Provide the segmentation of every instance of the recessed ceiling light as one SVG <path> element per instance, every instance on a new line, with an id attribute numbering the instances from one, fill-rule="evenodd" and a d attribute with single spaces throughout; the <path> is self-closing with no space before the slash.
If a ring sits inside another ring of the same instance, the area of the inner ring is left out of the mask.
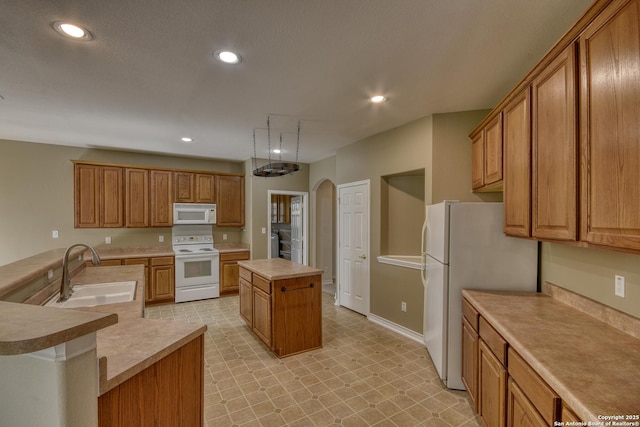
<path id="1" fill-rule="evenodd" d="M 381 103 L 385 101 L 386 99 L 386 97 L 382 95 L 377 95 L 370 98 L 370 102 L 375 103 Z"/>
<path id="2" fill-rule="evenodd" d="M 241 58 L 238 54 L 231 51 L 225 50 L 219 50 L 214 53 L 214 54 L 216 58 L 223 62 L 230 64 L 236 64 L 240 62 Z"/>
<path id="3" fill-rule="evenodd" d="M 66 37 L 71 38 L 75 40 L 88 41 L 92 39 L 92 34 L 87 30 L 79 26 L 66 22 L 61 21 L 53 22 L 53 28 L 60 34 Z"/>
<path id="4" fill-rule="evenodd" d="M 193 139 L 189 137 L 183 137 L 182 136 L 181 141 L 187 143 L 193 142 Z"/>

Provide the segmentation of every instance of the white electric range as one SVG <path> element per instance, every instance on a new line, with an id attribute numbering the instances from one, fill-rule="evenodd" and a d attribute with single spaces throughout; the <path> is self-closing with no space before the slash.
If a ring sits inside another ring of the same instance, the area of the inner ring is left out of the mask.
<path id="1" fill-rule="evenodd" d="M 175 303 L 213 298 L 218 298 L 220 293 L 219 282 L 219 251 L 214 246 L 211 225 L 174 225 L 172 232 L 173 249 L 175 256 Z"/>

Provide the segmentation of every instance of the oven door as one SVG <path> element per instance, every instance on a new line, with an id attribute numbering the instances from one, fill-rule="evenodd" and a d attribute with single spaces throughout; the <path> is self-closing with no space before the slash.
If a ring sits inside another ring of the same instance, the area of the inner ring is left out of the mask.
<path id="1" fill-rule="evenodd" d="M 190 286 L 210 284 L 215 284 L 219 283 L 219 254 L 175 256 L 175 270 L 176 274 L 175 281 L 176 288 Z"/>

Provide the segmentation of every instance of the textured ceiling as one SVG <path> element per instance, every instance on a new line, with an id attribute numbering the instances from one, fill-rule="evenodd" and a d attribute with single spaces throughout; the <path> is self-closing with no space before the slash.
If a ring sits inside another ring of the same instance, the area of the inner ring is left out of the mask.
<path id="1" fill-rule="evenodd" d="M 295 159 L 296 121 L 301 120 L 300 162 L 313 162 L 334 154 L 337 149 L 360 139 L 431 114 L 494 107 L 586 9 L 591 0 L 125 0 L 97 1 L 75 0 L 0 0 L 0 138 L 65 145 L 110 148 L 245 161 L 253 155 L 252 131 L 257 128 L 257 157 L 267 157 L 266 118 L 271 115 L 272 145 L 277 145 L 283 133 L 283 160 Z M 60 19 L 82 24 L 95 35 L 91 43 L 65 39 L 53 31 L 51 24 Z M 215 61 L 211 53 L 219 49 L 235 49 L 242 57 L 242 63 L 232 66 Z M 383 92 L 389 100 L 377 106 L 367 102 L 368 96 Z M 195 138 L 189 145 L 179 142 L 181 135 Z"/>

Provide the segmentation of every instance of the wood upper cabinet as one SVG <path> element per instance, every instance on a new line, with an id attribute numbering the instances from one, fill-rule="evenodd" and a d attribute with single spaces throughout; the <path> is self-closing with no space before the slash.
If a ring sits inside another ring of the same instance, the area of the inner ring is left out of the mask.
<path id="1" fill-rule="evenodd" d="M 531 237 L 531 123 L 530 88 L 527 87 L 507 105 L 503 111 L 504 177 L 503 189 L 504 223 L 504 234 L 520 237 Z"/>
<path id="2" fill-rule="evenodd" d="M 580 37 L 581 87 L 581 240 L 596 244 L 640 250 L 640 133 L 639 129 L 640 115 L 640 1 L 615 0 L 589 26 Z"/>
<path id="3" fill-rule="evenodd" d="M 120 227 L 124 226 L 123 211 L 123 172 L 121 167 L 115 167 L 81 164 L 74 164 L 74 228 Z"/>
<path id="4" fill-rule="evenodd" d="M 229 175 L 216 175 L 216 194 L 217 216 L 217 226 L 224 227 L 222 226 L 240 227 L 244 226 L 245 216 L 244 178 L 245 176 Z"/>
<path id="5" fill-rule="evenodd" d="M 131 168 L 125 168 L 125 217 L 126 227 L 149 227 L 149 171 L 145 169 Z"/>
<path id="6" fill-rule="evenodd" d="M 201 174 L 199 173 L 195 175 L 196 189 L 196 203 L 215 203 L 216 199 L 215 188 L 215 175 L 211 174 Z"/>
<path id="7" fill-rule="evenodd" d="M 161 170 L 152 170 L 149 172 L 150 182 L 150 227 L 173 227 L 173 172 Z"/>
<path id="8" fill-rule="evenodd" d="M 537 238 L 563 240 L 577 240 L 577 174 L 576 87 L 575 46 L 571 44 L 543 70 L 532 81 L 532 139 L 533 143 L 532 176 L 533 185 L 532 192 L 532 235 Z"/>
<path id="9" fill-rule="evenodd" d="M 485 166 L 484 173 L 484 183 L 486 186 L 500 182 L 503 178 L 503 145 L 502 122 L 502 114 L 498 114 L 485 128 L 485 133 L 484 162 Z"/>
<path id="10" fill-rule="evenodd" d="M 175 172 L 175 202 L 180 203 L 188 203 L 195 202 L 195 174 L 190 172 Z"/>
<path id="11" fill-rule="evenodd" d="M 472 190 L 478 190 L 484 186 L 484 134 L 482 129 L 471 137 L 472 145 Z"/>
<path id="12" fill-rule="evenodd" d="M 472 189 L 476 191 L 500 191 L 502 187 L 503 171 L 503 152 L 502 129 L 502 114 L 500 113 L 495 117 L 483 128 L 470 136 L 472 141 Z"/>

